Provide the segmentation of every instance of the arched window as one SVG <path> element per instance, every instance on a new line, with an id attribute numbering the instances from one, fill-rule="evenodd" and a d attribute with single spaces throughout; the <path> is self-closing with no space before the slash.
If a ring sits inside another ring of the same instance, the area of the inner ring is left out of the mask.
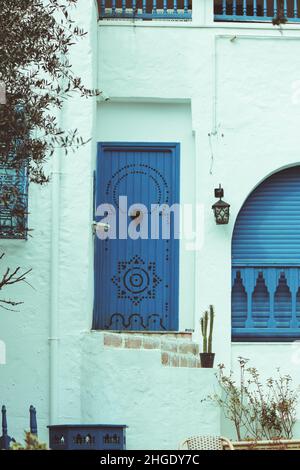
<path id="1" fill-rule="evenodd" d="M 233 234 L 232 249 L 232 336 L 234 341 L 249 340 L 289 341 L 300 338 L 300 167 L 296 166 L 279 172 L 269 177 L 252 192 L 244 204 L 237 218 Z"/>

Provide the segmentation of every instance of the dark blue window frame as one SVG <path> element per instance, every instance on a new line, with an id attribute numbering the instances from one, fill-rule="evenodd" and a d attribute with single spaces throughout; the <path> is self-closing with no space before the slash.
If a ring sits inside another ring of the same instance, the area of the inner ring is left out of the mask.
<path id="1" fill-rule="evenodd" d="M 26 163 L 22 164 L 18 169 L 8 162 L 0 163 L 0 239 L 15 239 L 26 240 L 28 233 L 28 167 Z"/>

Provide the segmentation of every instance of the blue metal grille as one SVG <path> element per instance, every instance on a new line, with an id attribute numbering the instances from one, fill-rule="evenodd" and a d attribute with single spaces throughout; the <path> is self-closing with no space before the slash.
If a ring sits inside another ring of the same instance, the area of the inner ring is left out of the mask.
<path id="1" fill-rule="evenodd" d="M 251 22 L 270 22 L 278 16 L 286 18 L 288 22 L 300 22 L 300 0 L 283 0 L 282 3 L 277 0 L 215 0 L 215 21 L 228 21 Z"/>
<path id="2" fill-rule="evenodd" d="M 133 18 L 145 20 L 165 19 L 180 20 L 190 20 L 192 17 L 192 0 L 113 0 L 98 0 L 99 14 L 100 19 L 107 18 L 115 19 L 116 18 Z"/>
<path id="3" fill-rule="evenodd" d="M 14 168 L 7 163 L 0 163 L 0 238 L 5 239 L 27 239 L 28 186 L 27 168 L 25 164 L 18 169 Z"/>

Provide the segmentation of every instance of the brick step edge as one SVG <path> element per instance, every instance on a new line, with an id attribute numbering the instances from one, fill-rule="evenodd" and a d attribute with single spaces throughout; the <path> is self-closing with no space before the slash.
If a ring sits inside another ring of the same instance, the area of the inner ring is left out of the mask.
<path id="1" fill-rule="evenodd" d="M 183 354 L 179 354 L 167 352 L 162 352 L 161 357 L 161 361 L 162 365 L 166 367 L 189 368 L 201 368 L 200 362 L 200 358 L 199 356 Z"/>
<path id="2" fill-rule="evenodd" d="M 188 340 L 180 338 L 176 340 L 173 337 L 169 338 L 164 337 L 164 335 L 152 337 L 153 336 L 139 335 L 135 336 L 131 335 L 115 333 L 104 333 L 104 347 L 130 349 L 161 350 L 162 352 L 185 355 L 190 355 L 199 358 L 199 345 L 189 339 Z"/>

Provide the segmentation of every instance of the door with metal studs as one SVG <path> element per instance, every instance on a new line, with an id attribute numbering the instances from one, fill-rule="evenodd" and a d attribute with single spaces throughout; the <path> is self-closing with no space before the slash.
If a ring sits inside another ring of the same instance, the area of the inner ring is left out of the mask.
<path id="1" fill-rule="evenodd" d="M 169 237 L 163 236 L 161 211 L 155 221 L 159 220 L 159 230 L 153 238 L 152 213 L 158 206 L 169 207 L 179 203 L 179 158 L 180 148 L 179 144 L 102 143 L 98 145 L 97 168 L 95 182 L 95 208 L 108 203 L 116 214 L 115 237 L 110 231 L 108 237 L 101 239 L 95 236 L 95 295 L 93 329 L 144 331 L 178 331 L 179 238 L 174 237 L 175 221 L 172 211 L 169 212 Z M 131 232 L 127 227 L 132 227 L 135 236 L 131 236 Z M 104 219 L 100 216 L 96 217 L 96 223 Z M 143 234 L 137 235 L 141 229 L 143 221 Z"/>

